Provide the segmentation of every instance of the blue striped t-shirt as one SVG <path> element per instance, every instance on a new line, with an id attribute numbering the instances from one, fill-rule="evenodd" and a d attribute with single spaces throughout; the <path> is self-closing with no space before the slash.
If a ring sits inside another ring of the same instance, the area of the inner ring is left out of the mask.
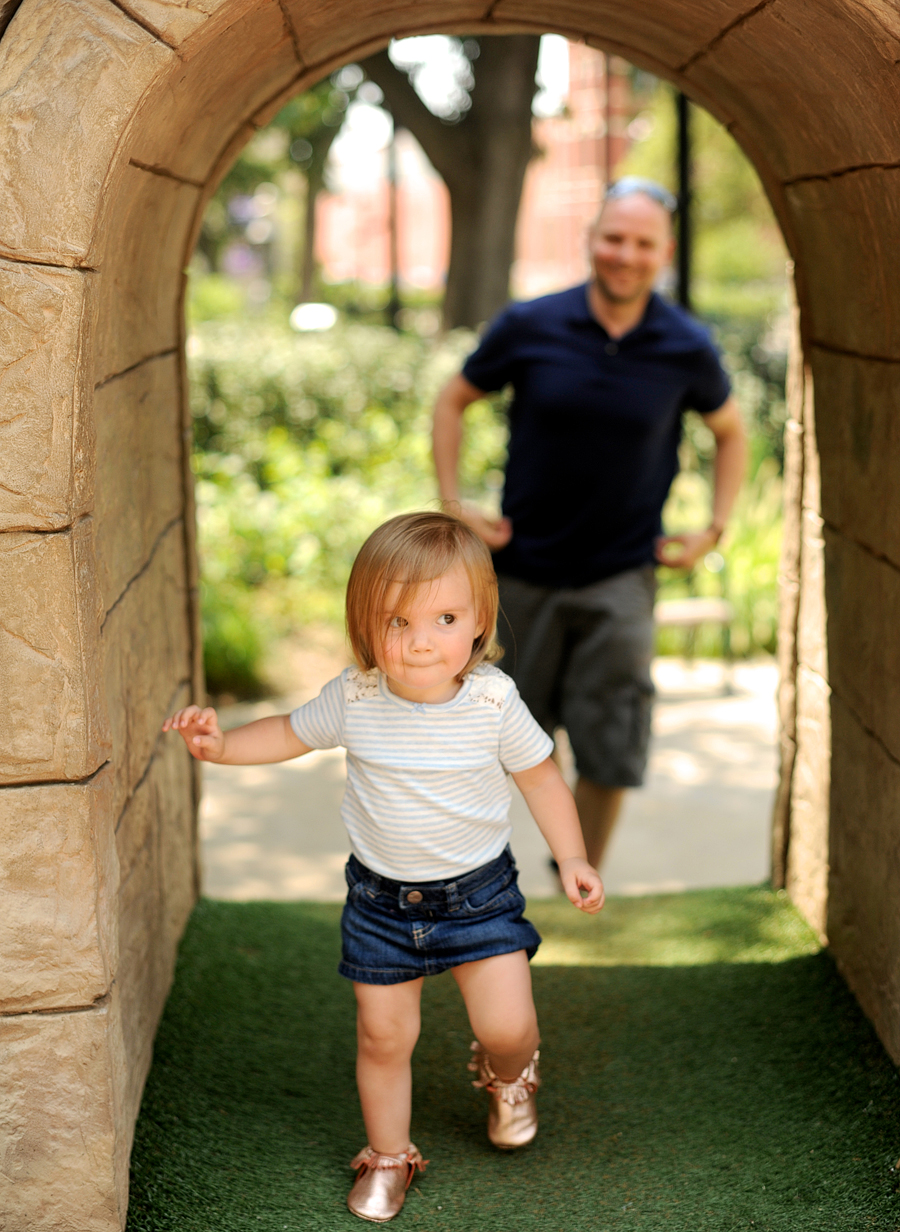
<path id="1" fill-rule="evenodd" d="M 455 697 L 442 704 L 413 703 L 391 692 L 381 672 L 349 668 L 327 684 L 317 698 L 293 711 L 289 717 L 296 736 L 310 748 L 347 748 L 347 784 L 341 811 L 355 856 L 367 867 L 394 880 L 423 882 L 453 878 L 487 863 L 501 853 L 510 838 L 508 775 L 540 764 L 552 752 L 552 741 L 526 708 L 511 677 L 491 665 L 481 664 L 469 673 Z"/>

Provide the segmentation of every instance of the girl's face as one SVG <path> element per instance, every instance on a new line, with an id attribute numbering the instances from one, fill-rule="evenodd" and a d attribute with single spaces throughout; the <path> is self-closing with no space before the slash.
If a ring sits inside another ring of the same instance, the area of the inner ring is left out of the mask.
<path id="1" fill-rule="evenodd" d="M 391 691 L 407 700 L 434 704 L 451 700 L 461 687 L 457 677 L 471 658 L 473 642 L 484 632 L 484 624 L 476 610 L 470 581 L 464 566 L 460 563 L 442 576 L 413 590 L 401 609 L 395 612 L 393 606 L 400 589 L 400 583 L 392 583 L 387 590 L 383 621 L 384 635 L 380 652 L 375 655 L 378 666 L 387 678 Z"/>

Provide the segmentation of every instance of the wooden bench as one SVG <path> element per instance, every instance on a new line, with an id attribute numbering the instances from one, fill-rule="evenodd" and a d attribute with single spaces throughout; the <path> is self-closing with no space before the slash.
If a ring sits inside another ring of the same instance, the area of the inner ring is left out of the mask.
<path id="1" fill-rule="evenodd" d="M 727 695 L 733 691 L 731 673 L 732 661 L 730 627 L 735 615 L 733 605 L 725 598 L 690 596 L 681 599 L 659 600 L 654 607 L 654 620 L 658 628 L 684 628 L 690 630 L 686 650 L 687 659 L 693 658 L 694 634 L 697 628 L 705 624 L 719 625 L 722 629 L 723 652 L 726 668 L 723 684 L 723 693 Z"/>

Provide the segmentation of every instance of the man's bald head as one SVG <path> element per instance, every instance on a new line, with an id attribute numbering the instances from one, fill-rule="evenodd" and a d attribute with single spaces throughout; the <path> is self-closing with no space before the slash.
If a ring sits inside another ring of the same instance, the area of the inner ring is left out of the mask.
<path id="1" fill-rule="evenodd" d="M 608 303 L 621 305 L 646 303 L 659 275 L 672 258 L 675 244 L 672 228 L 672 211 L 666 207 L 665 200 L 671 196 L 664 189 L 649 182 L 660 193 L 651 193 L 641 181 L 627 191 L 616 188 L 629 182 L 620 180 L 607 194 L 600 212 L 588 233 L 588 247 L 596 293 Z"/>
<path id="2" fill-rule="evenodd" d="M 649 212 L 665 218 L 668 235 L 673 233 L 673 219 L 677 209 L 677 201 L 673 194 L 662 185 L 653 180 L 637 176 L 626 176 L 609 185 L 597 216 L 592 226 L 592 230 L 597 226 L 607 210 L 617 202 L 635 199 L 646 202 L 650 208 Z"/>

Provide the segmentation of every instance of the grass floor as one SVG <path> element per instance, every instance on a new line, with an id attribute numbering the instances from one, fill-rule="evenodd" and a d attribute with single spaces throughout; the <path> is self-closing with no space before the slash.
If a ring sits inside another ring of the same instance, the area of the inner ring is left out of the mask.
<path id="1" fill-rule="evenodd" d="M 447 975 L 425 982 L 422 1037 L 416 1052 L 414 1139 L 432 1164 L 415 1183 L 396 1226 L 430 1232 L 603 1232 L 614 1229 L 668 1232 L 866 1232 L 900 1231 L 899 1174 L 891 1170 L 900 1152 L 900 1083 L 896 1072 L 826 955 L 782 896 L 758 887 L 611 901 L 598 919 L 579 916 L 563 900 L 532 903 L 528 913 L 546 939 L 533 967 L 543 1037 L 541 1131 L 533 1146 L 510 1156 L 491 1150 L 484 1135 L 485 1096 L 471 1088 L 466 1067 L 470 1034 L 454 982 Z M 128 1232 L 300 1232 L 363 1227 L 343 1206 L 352 1176 L 346 1164 L 364 1142 L 354 1085 L 354 1011 L 351 985 L 334 973 L 339 954 L 339 905 L 200 902 L 182 946 L 175 984 L 162 1024 L 136 1135 Z"/>

